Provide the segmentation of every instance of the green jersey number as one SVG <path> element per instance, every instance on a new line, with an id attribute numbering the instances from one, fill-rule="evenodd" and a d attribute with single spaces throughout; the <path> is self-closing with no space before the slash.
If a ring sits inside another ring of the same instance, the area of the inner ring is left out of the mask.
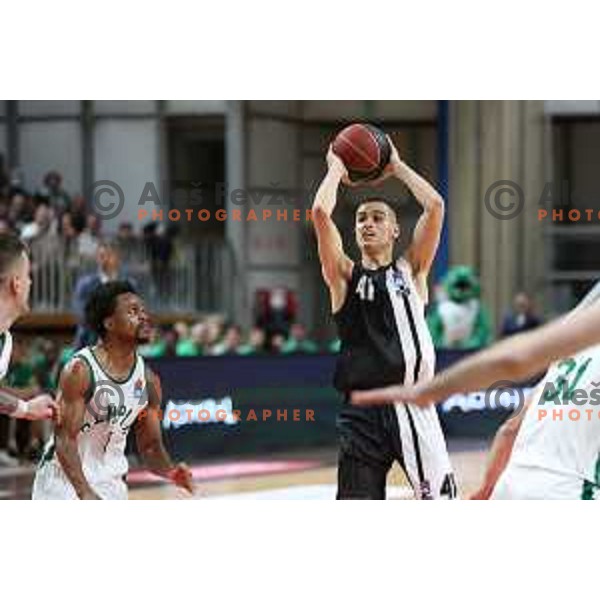
<path id="1" fill-rule="evenodd" d="M 543 397 L 544 402 L 560 399 L 562 403 L 566 403 L 572 398 L 583 375 L 588 368 L 593 359 L 589 358 L 578 364 L 578 361 L 573 358 L 569 358 L 563 360 L 558 363 L 557 367 L 559 374 L 551 384 L 544 392 Z"/>

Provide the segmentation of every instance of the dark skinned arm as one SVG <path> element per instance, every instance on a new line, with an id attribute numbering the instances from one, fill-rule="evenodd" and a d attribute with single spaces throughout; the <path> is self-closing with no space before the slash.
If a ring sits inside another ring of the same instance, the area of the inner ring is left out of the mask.
<path id="1" fill-rule="evenodd" d="M 148 404 L 145 410 L 140 413 L 135 425 L 135 432 L 138 451 L 147 468 L 155 474 L 171 481 L 189 492 L 193 493 L 192 475 L 188 467 L 183 463 L 175 465 L 164 446 L 160 424 L 161 420 L 162 389 L 159 377 L 149 369 L 146 370 L 148 397 Z"/>
<path id="2" fill-rule="evenodd" d="M 56 455 L 65 474 L 74 488 L 78 497 L 84 500 L 94 500 L 101 499 L 94 491 L 84 475 L 77 444 L 77 440 L 83 421 L 85 409 L 85 398 L 91 384 L 88 369 L 81 360 L 76 359 L 67 365 L 61 374 L 57 399 L 60 406 L 61 419 L 55 430 L 56 444 Z"/>

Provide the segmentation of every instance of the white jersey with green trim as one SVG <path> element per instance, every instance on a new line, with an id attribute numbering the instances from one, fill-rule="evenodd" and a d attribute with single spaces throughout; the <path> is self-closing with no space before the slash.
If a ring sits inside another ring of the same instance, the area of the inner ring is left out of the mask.
<path id="1" fill-rule="evenodd" d="M 600 499 L 600 345 L 587 349 L 572 357 L 554 363 L 543 380 L 536 388 L 535 395 L 527 409 L 508 464 L 495 489 L 493 498 L 504 499 Z"/>
<path id="2" fill-rule="evenodd" d="M 13 343 L 12 342 L 12 337 L 10 331 L 7 330 L 0 335 L 0 380 L 4 378 L 7 374 L 9 369 Z"/>
<path id="3" fill-rule="evenodd" d="M 128 470 L 128 463 L 125 453 L 127 435 L 141 410 L 147 406 L 147 395 L 145 365 L 142 357 L 138 356 L 128 377 L 122 381 L 113 380 L 100 365 L 91 346 L 76 353 L 72 359 L 82 359 L 89 367 L 92 384 L 86 403 L 84 418 L 77 441 L 80 459 L 85 477 L 94 491 L 104 499 L 127 499 L 127 488 L 124 480 Z M 64 499 L 77 497 L 56 456 L 54 438 L 47 445 L 35 478 L 33 492 L 33 499 Z"/>

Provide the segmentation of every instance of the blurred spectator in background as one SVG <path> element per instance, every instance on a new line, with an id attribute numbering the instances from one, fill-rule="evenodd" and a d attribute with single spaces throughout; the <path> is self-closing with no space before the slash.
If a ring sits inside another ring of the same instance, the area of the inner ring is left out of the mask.
<path id="1" fill-rule="evenodd" d="M 154 327 L 150 342 L 140 347 L 139 351 L 142 356 L 146 358 L 154 358 L 173 357 L 177 356 L 178 335 L 175 329 L 167 327 L 163 329 L 158 327 Z"/>
<path id="2" fill-rule="evenodd" d="M 295 294 L 283 287 L 277 287 L 270 290 L 258 290 L 256 296 L 256 317 L 255 321 L 257 325 L 265 330 L 269 338 L 276 334 L 282 334 L 285 338 L 289 333 L 291 323 L 295 320 L 297 309 L 297 305 Z"/>
<path id="3" fill-rule="evenodd" d="M 188 339 L 190 335 L 190 329 L 187 323 L 183 321 L 177 321 L 173 326 L 173 328 L 176 332 L 178 336 L 178 342 L 182 342 Z"/>
<path id="4" fill-rule="evenodd" d="M 128 222 L 120 223 L 116 238 L 116 242 L 119 248 L 120 254 L 122 261 L 122 268 L 123 272 L 129 275 L 135 271 L 140 269 L 141 256 L 139 254 L 139 246 L 137 237 L 134 232 L 132 224 Z"/>
<path id="5" fill-rule="evenodd" d="M 277 333 L 271 337 L 270 344 L 270 352 L 273 354 L 282 354 L 282 349 L 285 343 L 285 337 L 282 333 Z"/>
<path id="6" fill-rule="evenodd" d="M 177 356 L 202 356 L 205 352 L 205 345 L 207 334 L 207 325 L 199 321 L 193 325 L 190 331 L 190 335 L 184 339 L 180 338 L 177 347 Z"/>
<path id="7" fill-rule="evenodd" d="M 52 340 L 46 339 L 41 339 L 32 347 L 31 360 L 33 374 L 37 387 L 43 392 L 52 393 L 56 392 L 58 380 L 57 377 L 61 356 L 61 352 L 58 344 Z"/>
<path id="8" fill-rule="evenodd" d="M 16 195 L 21 195 L 28 198 L 30 194 L 27 192 L 24 186 L 24 178 L 22 173 L 19 168 L 13 168 L 10 173 L 8 187 L 8 191 L 7 195 L 11 200 Z"/>
<path id="9" fill-rule="evenodd" d="M 5 219 L 0 219 L 0 234 L 9 233 L 12 231 L 9 221 Z"/>
<path id="10" fill-rule="evenodd" d="M 139 347 L 139 354 L 145 358 L 155 358 L 164 356 L 165 348 L 165 344 L 161 337 L 161 330 L 154 325 L 149 342 Z"/>
<path id="11" fill-rule="evenodd" d="M 105 240 L 98 245 L 96 256 L 97 271 L 91 274 L 83 275 L 76 283 L 73 295 L 72 307 L 78 320 L 78 325 L 74 345 L 78 349 L 95 342 L 96 336 L 87 326 L 85 322 L 85 307 L 93 292 L 102 284 L 120 279 L 127 279 L 120 271 L 120 259 L 117 245 L 113 241 Z M 136 283 L 128 279 L 128 280 L 134 288 Z"/>
<path id="12" fill-rule="evenodd" d="M 44 295 L 37 305 L 37 310 L 44 310 L 48 303 L 48 308 L 57 304 L 59 300 L 60 290 L 60 274 L 58 266 L 61 260 L 61 242 L 58 232 L 57 222 L 52 208 L 45 204 L 41 204 L 36 207 L 34 221 L 25 225 L 21 232 L 21 239 L 29 245 L 31 257 L 32 284 L 31 299 L 40 299 L 42 291 L 46 290 Z"/>
<path id="13" fill-rule="evenodd" d="M 82 231 L 87 221 L 87 215 L 88 213 L 86 200 L 83 196 L 79 195 L 73 198 L 69 212 L 72 216 L 74 220 L 78 219 L 82 222 L 85 224 L 81 227 Z"/>
<path id="14" fill-rule="evenodd" d="M 492 327 L 488 311 L 481 301 L 479 280 L 474 270 L 467 266 L 457 266 L 449 269 L 444 281 L 444 288 L 447 295 L 439 294 L 435 304 L 427 315 L 427 322 L 436 348 L 451 349 L 473 349 L 480 348 L 490 343 L 492 339 Z"/>
<path id="15" fill-rule="evenodd" d="M 505 315 L 502 325 L 501 332 L 501 336 L 504 337 L 523 332 L 533 329 L 541 325 L 543 321 L 536 313 L 531 299 L 525 292 L 520 292 L 514 296 L 512 310 Z"/>
<path id="16" fill-rule="evenodd" d="M 24 225 L 21 231 L 21 239 L 30 245 L 40 240 L 47 239 L 52 236 L 56 236 L 57 232 L 57 226 L 53 210 L 46 204 L 41 203 L 36 207 L 33 221 Z"/>
<path id="17" fill-rule="evenodd" d="M 211 351 L 211 355 L 215 356 L 230 355 L 237 354 L 241 345 L 241 328 L 237 325 L 233 324 L 228 327 L 222 340 L 213 347 Z"/>
<path id="18" fill-rule="evenodd" d="M 294 323 L 291 327 L 289 336 L 283 345 L 281 350 L 283 354 L 299 354 L 297 353 L 313 354 L 318 352 L 318 347 L 316 343 L 308 339 L 305 327 L 300 323 Z"/>
<path id="19" fill-rule="evenodd" d="M 341 340 L 338 338 L 334 338 L 336 339 L 331 340 L 327 346 L 327 350 L 328 352 L 336 354 L 340 352 L 341 346 Z"/>
<path id="20" fill-rule="evenodd" d="M 100 242 L 100 234 L 101 222 L 97 215 L 91 213 L 86 216 L 85 226 L 78 238 L 78 252 L 81 260 L 84 264 L 93 262 L 96 256 Z M 117 244 L 112 244 L 118 254 L 120 252 Z"/>
<path id="21" fill-rule="evenodd" d="M 144 226 L 143 231 L 143 237 L 145 249 L 150 261 L 150 268 L 153 285 L 153 294 L 160 299 L 167 298 L 170 296 L 171 284 L 171 274 L 170 265 L 174 250 L 174 244 L 173 240 L 176 234 L 177 229 L 173 227 L 168 227 L 164 232 L 159 230 L 158 224 L 154 221 Z"/>
<path id="22" fill-rule="evenodd" d="M 21 235 L 25 226 L 33 220 L 34 214 L 33 204 L 30 198 L 20 193 L 12 196 L 11 204 L 9 209 L 8 218 L 14 229 Z"/>
<path id="23" fill-rule="evenodd" d="M 206 325 L 205 340 L 205 354 L 211 355 L 213 349 L 220 341 L 223 334 L 224 324 L 223 318 L 219 316 L 210 316 L 205 321 Z"/>
<path id="24" fill-rule="evenodd" d="M 68 212 L 63 214 L 60 228 L 63 242 L 64 264 L 72 270 L 78 269 L 80 265 L 79 244 L 78 238 L 82 230 L 81 223 L 70 213 Z"/>
<path id="25" fill-rule="evenodd" d="M 43 185 L 36 193 L 36 203 L 42 202 L 47 204 L 53 209 L 59 220 L 62 218 L 62 214 L 70 209 L 70 197 L 62 187 L 63 179 L 61 174 L 56 171 L 50 171 L 44 176 Z"/>
<path id="26" fill-rule="evenodd" d="M 163 351 L 162 357 L 173 357 L 177 356 L 177 346 L 179 337 L 177 331 L 171 328 L 168 328 L 162 331 Z"/>
<path id="27" fill-rule="evenodd" d="M 265 353 L 266 336 L 265 331 L 261 328 L 256 326 L 251 329 L 246 343 L 240 346 L 237 353 L 244 356 L 255 355 L 260 355 Z"/>

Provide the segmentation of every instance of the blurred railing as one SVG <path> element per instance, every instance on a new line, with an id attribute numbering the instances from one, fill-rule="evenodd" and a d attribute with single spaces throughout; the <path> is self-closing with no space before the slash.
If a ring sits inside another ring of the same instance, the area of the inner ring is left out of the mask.
<path id="1" fill-rule="evenodd" d="M 218 240 L 206 240 L 200 243 L 176 242 L 170 258 L 166 263 L 153 258 L 146 245 L 142 241 L 135 240 L 121 247 L 121 262 L 123 274 L 132 280 L 152 311 L 160 313 L 175 312 L 230 312 L 232 305 L 232 289 L 235 269 L 232 251 L 225 242 Z M 55 236 L 31 243 L 32 273 L 31 307 L 33 311 L 40 313 L 68 313 L 73 311 L 73 292 L 80 277 L 95 272 L 97 268 L 94 258 L 82 256 L 75 245 Z"/>

